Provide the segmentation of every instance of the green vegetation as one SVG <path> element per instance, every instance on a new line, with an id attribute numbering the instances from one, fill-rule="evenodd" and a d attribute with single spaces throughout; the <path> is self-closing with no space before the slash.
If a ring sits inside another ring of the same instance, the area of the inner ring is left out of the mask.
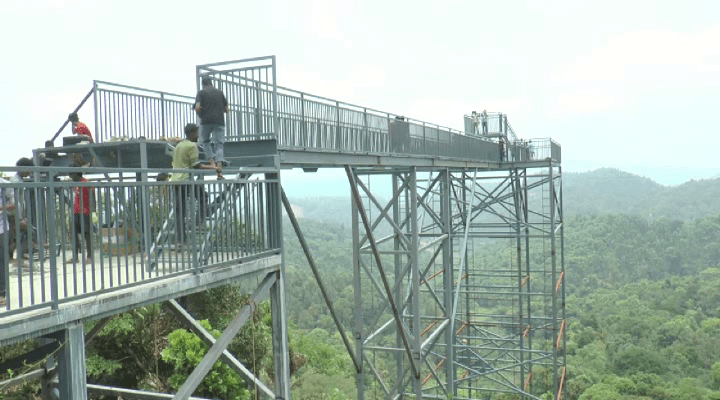
<path id="1" fill-rule="evenodd" d="M 688 220 L 716 215 L 720 212 L 720 179 L 692 181 L 674 187 L 665 187 L 649 179 L 614 169 L 604 168 L 589 172 L 563 174 L 564 209 L 566 214 L 582 216 L 608 214 L 619 214 L 640 216 L 650 219 L 665 218 Z"/>

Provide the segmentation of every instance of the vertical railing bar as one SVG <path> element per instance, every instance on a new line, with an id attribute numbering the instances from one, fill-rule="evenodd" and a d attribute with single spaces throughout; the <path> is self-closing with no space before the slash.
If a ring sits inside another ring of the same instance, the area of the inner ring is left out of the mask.
<path id="1" fill-rule="evenodd" d="M 72 209 L 72 213 L 70 219 L 70 231 L 73 236 L 72 238 L 74 246 L 73 247 L 73 260 L 75 260 L 72 264 L 73 290 L 73 295 L 78 295 L 77 268 L 78 263 L 77 256 L 77 246 L 81 246 L 81 242 L 77 242 L 76 228 L 74 222 L 74 209 L 76 206 L 75 202 L 76 200 L 73 192 Z M 74 187 L 73 190 L 77 190 Z"/>
<path id="2" fill-rule="evenodd" d="M 89 200 L 94 200 L 89 202 L 90 212 L 89 216 L 90 220 L 90 225 L 91 229 L 90 233 L 91 243 L 96 238 L 94 234 L 94 223 L 92 219 L 93 208 L 92 207 L 94 204 L 96 207 L 95 188 L 91 186 L 88 190 L 91 195 Z M 90 266 L 91 270 L 91 291 L 96 291 L 96 281 L 95 258 L 95 249 L 91 254 L 93 261 Z"/>
<path id="3" fill-rule="evenodd" d="M 24 307 L 23 273 L 22 262 L 23 255 L 22 247 L 21 228 L 22 214 L 16 207 L 14 216 L 9 212 L 0 214 L 0 222 L 4 229 L 3 240 L 8 242 L 4 246 L 2 250 L 8 254 L 2 256 L 5 262 L 9 266 L 10 257 L 13 256 L 13 250 L 9 245 L 14 237 L 16 245 L 18 280 L 18 288 L 19 308 Z M 12 187 L 4 189 L 0 193 L 2 193 L 6 190 L 12 191 L 15 202 L 15 205 L 24 203 L 24 190 L 21 185 L 16 188 Z M 33 285 L 34 281 L 30 278 L 29 283 L 30 295 L 32 300 Z M 11 225 L 9 220 L 12 216 L 15 222 Z M 5 199 L 3 198 L 0 204 L 5 207 Z M 9 279 L 6 279 L 6 286 L 9 287 Z M 5 269 L 3 265 L 3 274 Z M 9 272 L 6 276 L 9 278 Z"/>
<path id="4" fill-rule="evenodd" d="M 117 219 L 121 212 L 119 208 L 120 202 L 122 196 L 121 192 L 122 188 L 117 186 L 114 190 L 115 195 L 113 199 L 114 213 L 113 220 Z M 118 274 L 117 279 L 117 286 L 121 286 L 123 284 L 122 277 L 122 265 L 120 255 L 117 251 L 115 255 Z M 118 224 L 114 224 L 113 233 L 115 237 L 115 244 L 119 243 L 120 238 L 120 234 Z M 120 183 L 124 182 L 123 181 L 123 175 L 121 171 L 118 178 Z M 111 253 L 110 258 L 113 259 L 112 251 L 112 247 L 109 248 Z"/>
<path id="5" fill-rule="evenodd" d="M 55 188 L 54 174 L 50 173 L 48 175 L 49 180 L 48 187 L 49 187 L 47 200 L 51 202 L 47 209 L 48 215 L 49 231 L 54 233 L 49 236 L 49 247 L 52 252 L 51 256 L 49 257 L 50 279 L 50 291 L 51 309 L 58 310 L 59 288 L 57 261 L 57 257 L 54 256 L 54 250 L 57 244 L 56 223 L 57 219 L 55 213 L 57 209 L 55 192 Z"/>
<path id="6" fill-rule="evenodd" d="M 106 210 L 104 206 L 107 187 L 105 187 L 100 187 L 98 191 L 98 197 L 96 200 L 96 211 L 98 214 L 98 222 L 100 230 L 99 244 L 98 249 L 99 254 L 99 258 L 98 262 L 100 267 L 99 276 L 100 274 L 100 288 L 101 290 L 105 288 L 104 254 L 103 231 L 103 222 L 104 220 L 107 227 L 108 216 L 104 215 Z"/>

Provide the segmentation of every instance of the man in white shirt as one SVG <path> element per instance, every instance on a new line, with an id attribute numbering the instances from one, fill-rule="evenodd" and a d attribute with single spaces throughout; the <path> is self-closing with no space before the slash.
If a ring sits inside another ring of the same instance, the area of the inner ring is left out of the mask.
<path id="1" fill-rule="evenodd" d="M 478 134 L 479 132 L 480 119 L 480 115 L 475 111 L 472 111 L 471 115 L 471 119 L 473 124 L 472 134 Z"/>

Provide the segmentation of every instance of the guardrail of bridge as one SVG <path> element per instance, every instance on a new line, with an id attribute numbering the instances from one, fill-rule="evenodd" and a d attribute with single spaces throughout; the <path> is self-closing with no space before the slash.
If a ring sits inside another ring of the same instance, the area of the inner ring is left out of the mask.
<path id="1" fill-rule="evenodd" d="M 441 157 L 482 161 L 500 161 L 499 139 L 503 138 L 506 151 L 514 147 L 535 146 L 527 152 L 537 155 L 526 159 L 552 159 L 560 162 L 560 146 L 554 141 L 545 157 L 545 142 L 519 140 L 504 114 L 492 113 L 488 115 L 488 135 L 468 133 L 409 118 L 400 118 L 395 114 L 355 105 L 282 87 L 276 87 L 266 82 L 216 72 L 211 77 L 228 98 L 230 110 L 226 120 L 226 141 L 239 141 L 277 138 L 280 148 L 370 154 L 388 154 Z M 190 122 L 200 123 L 193 108 L 195 98 L 101 81 L 95 81 L 95 123 L 98 142 L 142 137 L 153 139 L 183 136 L 183 126 Z"/>
<path id="2" fill-rule="evenodd" d="M 0 245 L 5 260 L 14 255 L 13 262 L 0 263 L 7 303 L 0 308 L 0 315 L 9 315 L 48 307 L 55 308 L 62 303 L 211 268 L 236 264 L 242 261 L 279 253 L 278 220 L 279 182 L 259 175 L 242 174 L 232 180 L 155 181 L 156 175 L 169 170 L 129 169 L 118 175 L 118 170 L 98 168 L 50 168 L 32 167 L 16 168 L 2 167 L 0 171 L 4 176 L 20 177 L 9 183 L 0 183 L 0 192 L 5 197 L 4 210 L 0 212 L 0 226 L 6 227 L 0 238 Z M 70 181 L 66 176 L 72 172 L 83 172 L 88 181 Z M 197 176 L 199 170 L 174 170 Z M 10 197 L 14 198 L 15 210 L 10 211 Z"/>
<path id="3" fill-rule="evenodd" d="M 196 114 L 193 109 L 194 97 L 187 96 L 101 81 L 94 81 L 94 110 L 96 142 L 104 142 L 129 138 L 138 138 L 143 137 L 156 140 L 168 137 L 184 137 L 183 129 L 186 124 L 192 122 L 198 122 Z"/>
<path id="4" fill-rule="evenodd" d="M 277 91 L 277 134 L 279 147 L 287 148 L 354 153 L 421 155 L 491 161 L 499 159 L 497 144 L 491 140 L 477 135 L 468 135 L 461 131 L 365 107 L 355 105 L 278 86 Z M 248 84 L 235 83 L 225 79 L 223 87 L 225 91 L 245 91 Z M 258 82 L 257 90 L 271 94 L 271 87 Z M 255 111 L 265 116 L 266 111 L 261 109 Z"/>

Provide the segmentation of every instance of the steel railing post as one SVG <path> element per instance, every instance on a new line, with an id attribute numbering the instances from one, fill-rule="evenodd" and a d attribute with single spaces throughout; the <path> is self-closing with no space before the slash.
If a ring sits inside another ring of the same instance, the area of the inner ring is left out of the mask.
<path id="1" fill-rule="evenodd" d="M 426 131 L 425 122 L 423 122 L 423 154 L 426 155 L 427 155 L 427 146 Z"/>
<path id="2" fill-rule="evenodd" d="M 93 100 L 94 122 L 94 126 L 95 138 L 97 142 L 102 142 L 99 131 L 98 126 L 99 113 L 97 103 L 97 81 L 93 81 Z"/>
<path id="3" fill-rule="evenodd" d="M 49 258 L 51 301 L 51 309 L 58 309 L 59 294 L 59 290 L 57 268 L 57 257 L 53 256 L 57 245 L 56 224 L 56 209 L 57 205 L 56 200 L 56 188 L 54 182 L 54 177 L 52 173 L 49 173 L 48 195 L 47 200 L 49 203 L 46 208 L 48 217 L 49 233 L 49 251 L 52 253 Z"/>
<path id="4" fill-rule="evenodd" d="M 340 108 L 339 101 L 336 101 L 336 136 L 336 149 L 338 150 L 342 150 L 342 138 L 341 127 Z"/>
<path id="5" fill-rule="evenodd" d="M 368 127 L 367 112 L 367 108 L 363 108 L 363 138 L 367 141 L 363 147 L 365 148 L 360 150 L 369 151 L 370 151 L 371 146 L 370 144 L 371 142 Z"/>
<path id="6" fill-rule="evenodd" d="M 166 131 L 165 110 L 165 102 L 164 93 L 160 92 L 160 110 L 161 114 L 160 118 L 161 128 L 161 135 L 162 137 L 166 137 Z"/>
<path id="7" fill-rule="evenodd" d="M 307 139 L 307 127 L 305 111 L 305 103 L 304 94 L 300 92 L 301 112 L 301 132 L 302 136 L 301 143 L 304 145 L 301 147 L 310 147 L 308 142 Z"/>

